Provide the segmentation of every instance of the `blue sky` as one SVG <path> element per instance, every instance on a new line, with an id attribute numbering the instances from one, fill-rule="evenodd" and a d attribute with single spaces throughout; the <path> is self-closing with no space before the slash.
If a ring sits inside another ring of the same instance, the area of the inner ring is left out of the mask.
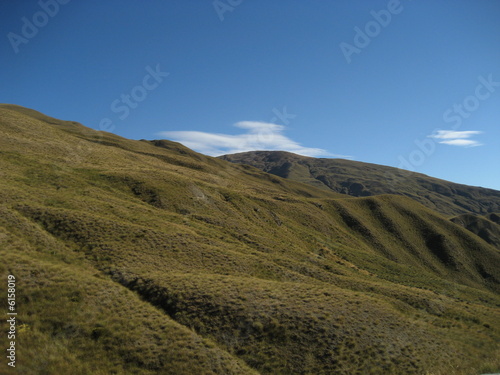
<path id="1" fill-rule="evenodd" d="M 255 149 L 281 149 L 317 157 L 348 157 L 355 160 L 405 168 L 455 182 L 500 189 L 500 22 L 500 2 L 496 0 L 411 1 L 295 0 L 172 0 L 166 1 L 25 0 L 0 3 L 0 102 L 17 104 L 35 109 L 58 118 L 78 121 L 94 129 L 107 130 L 131 139 L 172 139 L 211 155 Z"/>

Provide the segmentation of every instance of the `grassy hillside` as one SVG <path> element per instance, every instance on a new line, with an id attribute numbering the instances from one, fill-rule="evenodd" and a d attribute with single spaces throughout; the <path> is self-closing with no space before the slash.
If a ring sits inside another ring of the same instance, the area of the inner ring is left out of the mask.
<path id="1" fill-rule="evenodd" d="M 500 370 L 500 252 L 480 237 L 408 197 L 388 195 L 354 198 L 261 172 L 255 168 L 197 154 L 179 144 L 167 141 L 134 141 L 83 127 L 79 123 L 57 120 L 20 106 L 0 105 L 0 229 L 1 279 L 6 281 L 8 273 L 16 276 L 18 297 L 17 366 L 14 372 L 1 362 L 1 374 L 347 374 L 473 374 Z M 6 298 L 1 298 L 0 310 L 7 311 Z M 0 292 L 4 295 L 7 282 L 2 282 Z M 0 330 L 8 329 L 4 319 Z"/>
<path id="2" fill-rule="evenodd" d="M 395 194 L 407 196 L 430 208 L 448 216 L 453 216 L 465 213 L 472 213 L 483 214 L 500 211 L 500 191 L 478 187 L 457 184 L 420 174 L 400 169 L 368 163 L 339 159 L 327 159 L 306 157 L 282 151 L 256 151 L 222 156 L 221 159 L 241 164 L 250 165 L 272 174 L 292 180 L 306 183 L 321 188 L 357 197 L 370 196 L 384 194 Z"/>

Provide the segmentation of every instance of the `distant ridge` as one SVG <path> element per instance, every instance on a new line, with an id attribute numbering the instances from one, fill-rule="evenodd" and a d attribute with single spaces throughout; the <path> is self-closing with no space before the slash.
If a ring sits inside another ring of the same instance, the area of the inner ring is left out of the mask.
<path id="1" fill-rule="evenodd" d="M 281 151 L 253 151 L 221 156 L 220 158 L 234 163 L 250 165 L 269 173 L 288 179 L 305 183 L 321 188 L 356 197 L 372 196 L 383 194 L 395 194 L 407 196 L 434 210 L 446 215 L 452 216 L 466 213 L 485 214 L 495 212 L 500 212 L 500 191 L 486 188 L 463 185 L 435 178 L 422 174 L 380 165 L 341 159 L 312 158 Z"/>

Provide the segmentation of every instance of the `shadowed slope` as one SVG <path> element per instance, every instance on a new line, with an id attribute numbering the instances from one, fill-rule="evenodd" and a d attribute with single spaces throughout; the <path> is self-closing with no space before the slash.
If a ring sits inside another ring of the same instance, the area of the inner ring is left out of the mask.
<path id="1" fill-rule="evenodd" d="M 500 249 L 500 226 L 499 215 L 495 213 L 491 213 L 482 217 L 477 215 L 467 214 L 460 215 L 449 220 L 465 228 L 480 237 L 487 242 Z"/>

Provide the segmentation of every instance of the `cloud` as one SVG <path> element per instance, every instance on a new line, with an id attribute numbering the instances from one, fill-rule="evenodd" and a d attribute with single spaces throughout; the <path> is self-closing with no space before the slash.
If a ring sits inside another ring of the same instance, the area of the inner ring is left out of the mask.
<path id="1" fill-rule="evenodd" d="M 430 137 L 441 139 L 462 139 L 469 138 L 473 135 L 480 134 L 483 132 L 479 131 L 462 131 L 442 130 L 438 130 L 436 134 Z"/>
<path id="2" fill-rule="evenodd" d="M 438 139 L 440 144 L 445 144 L 454 146 L 469 147 L 481 146 L 482 144 L 479 142 L 474 140 L 468 139 L 475 135 L 483 133 L 480 131 L 464 131 L 442 130 L 438 130 L 437 132 L 429 136 L 431 138 Z"/>
<path id="3" fill-rule="evenodd" d="M 159 135 L 181 143 L 187 147 L 204 154 L 212 156 L 217 156 L 241 152 L 261 150 L 274 150 L 287 151 L 306 156 L 311 156 L 315 157 L 322 156 L 350 158 L 349 156 L 331 154 L 326 150 L 318 148 L 311 148 L 305 147 L 283 135 L 284 126 L 270 123 L 250 121 L 244 121 L 234 124 L 235 127 L 246 130 L 245 133 L 234 135 L 193 131 L 166 131 L 158 133 Z"/>
<path id="4" fill-rule="evenodd" d="M 478 142 L 473 140 L 461 139 L 450 139 L 452 140 L 447 140 L 441 141 L 438 143 L 451 145 L 458 146 L 470 147 L 482 145 Z"/>

